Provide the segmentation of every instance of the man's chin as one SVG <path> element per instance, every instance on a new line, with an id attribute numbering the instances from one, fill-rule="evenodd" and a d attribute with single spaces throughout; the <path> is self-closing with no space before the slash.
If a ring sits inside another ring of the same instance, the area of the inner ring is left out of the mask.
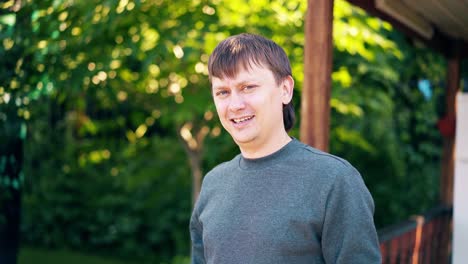
<path id="1" fill-rule="evenodd" d="M 233 137 L 234 142 L 240 147 L 252 145 L 255 141 L 255 137 L 241 137 L 235 138 Z"/>

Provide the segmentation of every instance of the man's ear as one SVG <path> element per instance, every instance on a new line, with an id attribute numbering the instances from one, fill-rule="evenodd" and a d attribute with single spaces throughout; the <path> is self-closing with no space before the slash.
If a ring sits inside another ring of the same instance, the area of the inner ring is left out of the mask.
<path id="1" fill-rule="evenodd" d="M 284 78 L 281 85 L 282 93 L 282 103 L 285 105 L 289 103 L 292 99 L 294 87 L 294 81 L 292 77 L 293 76 L 288 76 Z"/>

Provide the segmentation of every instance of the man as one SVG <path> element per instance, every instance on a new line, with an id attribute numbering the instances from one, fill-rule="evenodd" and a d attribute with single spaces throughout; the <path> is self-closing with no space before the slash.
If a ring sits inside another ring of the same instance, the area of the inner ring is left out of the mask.
<path id="1" fill-rule="evenodd" d="M 230 161 L 218 165 L 205 176 L 200 195 L 193 212 L 190 224 L 192 243 L 192 263 L 241 264 L 310 263 L 381 263 L 380 251 L 373 219 L 374 203 L 359 173 L 345 160 L 310 147 L 288 136 L 287 132 L 294 123 L 294 112 L 291 102 L 294 84 L 289 60 L 283 49 L 272 41 L 261 36 L 249 34 L 239 34 L 220 42 L 211 55 L 208 64 L 209 75 L 214 102 L 221 122 L 240 149 L 240 154 Z"/>

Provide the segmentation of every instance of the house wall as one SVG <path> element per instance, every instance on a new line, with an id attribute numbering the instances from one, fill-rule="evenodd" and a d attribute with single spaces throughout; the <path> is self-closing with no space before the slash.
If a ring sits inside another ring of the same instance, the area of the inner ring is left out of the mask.
<path id="1" fill-rule="evenodd" d="M 455 160 L 454 198 L 454 210 L 453 221 L 454 226 L 453 239 L 453 253 L 452 258 L 453 264 L 462 264 L 467 263 L 468 257 L 468 93 L 459 93 L 457 96 L 457 120 L 456 137 Z"/>

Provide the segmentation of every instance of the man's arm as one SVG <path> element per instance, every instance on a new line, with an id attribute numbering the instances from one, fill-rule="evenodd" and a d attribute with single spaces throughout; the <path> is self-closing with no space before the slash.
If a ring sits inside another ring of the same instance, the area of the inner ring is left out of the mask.
<path id="1" fill-rule="evenodd" d="M 190 232 L 192 245 L 191 252 L 191 263 L 194 264 L 204 264 L 205 262 L 204 254 L 203 239 L 203 228 L 200 222 L 199 223 L 198 215 L 194 209 L 190 222 Z"/>
<path id="2" fill-rule="evenodd" d="M 380 249 L 376 230 L 373 219 L 374 207 L 374 202 L 360 175 L 354 168 L 346 166 L 343 175 L 337 175 L 333 186 L 328 195 L 326 206 L 325 216 L 322 234 L 322 250 L 326 263 L 381 263 Z"/>

